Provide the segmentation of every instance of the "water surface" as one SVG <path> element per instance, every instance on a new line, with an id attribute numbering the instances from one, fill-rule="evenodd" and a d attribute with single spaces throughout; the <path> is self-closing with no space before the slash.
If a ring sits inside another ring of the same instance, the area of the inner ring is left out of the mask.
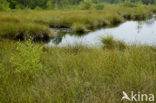
<path id="1" fill-rule="evenodd" d="M 103 28 L 86 34 L 81 36 L 77 36 L 72 34 L 72 31 L 67 29 L 67 30 L 64 29 L 60 30 L 56 29 L 55 31 L 56 33 L 56 37 L 51 40 L 48 44 L 45 45 L 49 46 L 60 46 L 58 47 L 70 46 L 68 45 L 73 46 L 78 45 L 78 44 L 86 46 L 101 46 L 102 44 L 100 39 L 108 36 L 112 36 L 114 39 L 123 41 L 128 44 L 130 45 L 133 44 L 146 45 L 153 46 L 151 45 L 156 45 L 156 16 L 154 16 L 150 19 L 148 19 L 144 21 L 127 21 L 123 23 L 116 27 L 110 28 Z M 60 34 L 64 34 L 63 36 L 59 36 Z"/>

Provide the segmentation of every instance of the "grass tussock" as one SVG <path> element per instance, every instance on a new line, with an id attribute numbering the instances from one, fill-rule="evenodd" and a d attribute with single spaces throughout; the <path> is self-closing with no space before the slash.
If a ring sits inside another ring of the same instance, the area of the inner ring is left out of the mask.
<path id="1" fill-rule="evenodd" d="M 5 103 L 24 103 L 22 102 L 31 103 L 79 103 L 77 102 L 84 103 L 121 103 L 122 92 L 123 90 L 128 93 L 131 91 L 145 93 L 156 93 L 155 85 L 156 71 L 155 72 L 156 64 L 156 52 L 154 48 L 142 46 L 129 46 L 122 51 L 115 49 L 114 50 L 98 48 L 93 48 L 89 49 L 85 47 L 79 46 L 72 49 L 70 48 L 42 48 L 38 45 L 31 44 L 31 42 L 23 43 L 14 43 L 14 41 L 2 40 L 0 43 L 0 93 L 0 102 Z M 112 40 L 110 37 L 109 40 L 105 40 L 105 43 L 109 41 L 109 45 Z M 35 76 L 37 74 L 40 76 Z"/>
<path id="2" fill-rule="evenodd" d="M 25 23 L 15 23 L 17 24 L 11 23 L 0 23 L 3 25 L 0 25 L 0 35 L 1 37 L 13 39 L 18 40 L 24 40 L 30 37 L 32 37 L 34 41 L 46 41 L 50 39 L 50 37 L 52 37 L 53 36 L 51 32 L 49 31 L 51 30 L 43 25 L 39 25 L 31 23 L 27 24 L 29 23 L 23 24 Z"/>
<path id="3" fill-rule="evenodd" d="M 85 33 L 87 30 L 84 24 L 74 23 L 71 28 L 73 28 L 71 29 L 78 33 Z"/>
<path id="4" fill-rule="evenodd" d="M 127 46 L 124 42 L 116 40 L 114 40 L 112 36 L 109 36 L 105 38 L 101 38 L 103 39 L 101 40 L 104 45 L 103 48 L 106 49 L 104 48 L 109 49 L 115 49 L 122 50 L 126 48 Z"/>
<path id="5" fill-rule="evenodd" d="M 118 24 L 126 20 L 141 20 L 146 18 L 152 15 L 155 10 L 155 7 L 150 5 L 149 6 L 145 5 L 138 6 L 134 7 L 130 7 L 119 5 L 112 5 L 102 10 L 33 10 L 21 11 L 19 10 L 11 12 L 0 12 L 0 37 L 4 36 L 8 37 L 13 38 L 22 33 L 23 34 L 29 34 L 27 35 L 33 34 L 38 37 L 39 36 L 43 36 L 46 34 L 47 36 L 51 36 L 51 34 L 49 31 L 49 27 L 66 28 L 70 28 L 74 30 L 72 31 L 79 32 L 87 32 L 87 31 L 92 29 L 109 25 L 113 25 Z"/>

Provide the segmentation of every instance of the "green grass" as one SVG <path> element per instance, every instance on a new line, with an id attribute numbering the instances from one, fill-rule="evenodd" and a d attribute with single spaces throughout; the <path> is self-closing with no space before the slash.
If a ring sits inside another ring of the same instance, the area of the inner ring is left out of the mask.
<path id="1" fill-rule="evenodd" d="M 124 42 L 116 40 L 114 40 L 112 36 L 109 36 L 105 38 L 101 38 L 103 39 L 101 40 L 104 45 L 103 48 L 106 49 L 104 48 L 109 49 L 115 49 L 122 50 L 126 48 L 126 44 Z"/>
<path id="2" fill-rule="evenodd" d="M 109 25 L 115 25 L 130 19 L 135 20 L 141 20 L 146 18 L 152 15 L 155 10 L 156 10 L 154 6 L 148 5 L 150 6 L 144 5 L 133 7 L 128 7 L 121 5 L 112 5 L 107 7 L 102 10 L 26 10 L 28 11 L 21 10 L 6 12 L 0 12 L 0 37 L 5 37 L 13 39 L 22 34 L 23 34 L 25 38 L 25 35 L 31 35 L 41 38 L 45 36 L 45 35 L 49 37 L 53 37 L 53 33 L 49 30 L 49 27 L 56 27 L 60 28 L 64 27 L 73 29 L 76 32 L 86 32 L 96 28 L 103 27 Z"/>
<path id="3" fill-rule="evenodd" d="M 14 39 L 16 40 L 18 39 L 23 40 L 27 38 L 28 37 L 29 39 L 30 35 L 35 41 L 47 40 L 51 38 L 50 37 L 54 36 L 53 35 L 50 31 L 50 29 L 43 25 L 41 25 L 33 23 L 13 23 L 9 22 L 7 23 L 1 23 L 0 28 L 0 36 L 6 38 Z"/>
<path id="4" fill-rule="evenodd" d="M 44 40 L 53 36 L 53 34 L 48 27 L 65 27 L 73 29 L 76 32 L 86 32 L 95 28 L 113 25 L 123 22 L 126 20 L 141 20 L 151 16 L 156 9 L 154 6 L 147 6 L 143 5 L 135 7 L 129 7 L 118 5 L 113 5 L 101 10 L 33 10 L 9 12 L 0 12 L 0 84 L 0 103 L 121 103 L 122 91 L 130 92 L 131 91 L 146 93 L 152 93 L 156 94 L 156 78 L 156 47 L 138 46 L 128 46 L 124 43 L 120 41 L 114 41 L 112 37 L 103 38 L 102 41 L 105 45 L 100 48 L 89 48 L 79 45 L 74 47 L 59 48 L 55 47 L 51 48 L 41 46 L 41 44 L 35 44 L 30 42 L 18 42 L 1 38 L 18 39 L 24 39 L 31 36 L 33 40 Z"/>
<path id="5" fill-rule="evenodd" d="M 45 47 L 41 50 L 38 49 L 42 47 L 38 44 L 24 43 L 16 43 L 15 41 L 5 40 L 4 39 L 0 41 L 0 98 L 1 96 L 0 103 L 121 103 L 122 91 L 130 92 L 131 91 L 139 91 L 143 93 L 156 93 L 155 85 L 156 71 L 155 72 L 156 64 L 156 51 L 155 47 L 137 46 L 127 46 L 124 50 L 101 48 L 89 48 L 81 46 L 77 46 L 74 48 L 69 47 L 63 48 L 51 48 Z M 34 78 L 31 78 L 35 73 L 40 74 Z M 24 71 L 27 73 L 17 72 L 16 70 L 20 71 Z M 109 40 L 106 37 L 107 41 L 112 41 L 114 40 Z M 38 66 L 37 64 L 41 65 L 43 66 Z M 31 50 L 33 52 L 28 52 Z M 41 67 L 41 69 L 37 68 Z M 23 55 L 20 54 L 23 53 Z"/>
<path id="6" fill-rule="evenodd" d="M 76 23 L 74 23 L 71 28 L 73 28 L 71 29 L 78 33 L 83 33 L 87 31 L 87 30 L 84 24 Z"/>

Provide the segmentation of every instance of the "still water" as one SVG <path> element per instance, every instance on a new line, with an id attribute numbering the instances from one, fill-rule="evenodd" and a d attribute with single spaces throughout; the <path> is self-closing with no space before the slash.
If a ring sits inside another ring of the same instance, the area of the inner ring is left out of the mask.
<path id="1" fill-rule="evenodd" d="M 68 46 L 82 45 L 87 46 L 101 46 L 102 44 L 100 39 L 108 36 L 112 36 L 115 40 L 119 40 L 123 41 L 128 44 L 130 45 L 133 44 L 146 45 L 153 46 L 151 45 L 156 45 L 156 16 L 153 16 L 153 17 L 144 21 L 127 21 L 123 23 L 116 27 L 109 28 L 105 28 L 97 30 L 93 32 L 88 33 L 84 35 L 80 36 L 73 35 L 71 30 L 59 29 L 61 30 L 56 29 L 52 29 L 56 32 L 56 37 L 51 40 L 46 46 L 57 46 L 61 47 Z M 65 33 L 65 35 L 61 36 L 57 36 L 61 33 Z"/>

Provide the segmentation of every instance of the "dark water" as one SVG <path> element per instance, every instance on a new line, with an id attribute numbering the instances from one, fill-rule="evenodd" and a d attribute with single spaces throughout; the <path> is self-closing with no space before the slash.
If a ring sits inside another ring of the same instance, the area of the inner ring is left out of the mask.
<path id="1" fill-rule="evenodd" d="M 58 30 L 60 29 L 54 29 L 54 30 L 56 33 L 56 37 L 53 39 L 47 44 L 45 45 L 50 46 L 57 46 L 61 47 L 70 45 L 71 46 L 77 45 L 80 44 L 86 46 L 100 46 L 102 45 L 101 40 L 101 38 L 109 36 L 112 36 L 114 39 L 123 41 L 128 44 L 133 44 L 150 45 L 148 46 L 156 45 L 156 16 L 154 16 L 150 19 L 148 19 L 144 21 L 127 21 L 116 27 L 110 28 L 105 28 L 94 31 L 82 36 L 79 36 L 73 35 L 71 30 L 69 29 L 64 29 Z M 62 36 L 58 36 L 58 34 L 60 35 L 64 35 Z"/>

